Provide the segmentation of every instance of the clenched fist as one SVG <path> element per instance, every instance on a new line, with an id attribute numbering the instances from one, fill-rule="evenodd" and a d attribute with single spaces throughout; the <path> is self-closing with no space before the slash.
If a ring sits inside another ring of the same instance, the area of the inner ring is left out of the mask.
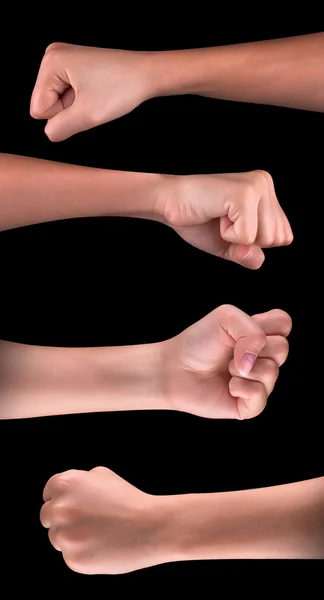
<path id="1" fill-rule="evenodd" d="M 167 223 L 185 240 L 194 246 L 212 254 L 232 261 L 252 269 L 260 268 L 264 260 L 263 248 L 288 245 L 293 241 L 293 234 L 288 220 L 277 199 L 272 178 L 268 172 L 258 170 L 244 173 L 205 175 L 194 175 L 172 178 L 161 193 L 156 203 L 156 211 L 163 215 Z"/>
<path id="2" fill-rule="evenodd" d="M 288 355 L 288 343 L 286 338 L 292 327 L 290 316 L 282 310 L 274 310 L 251 317 L 232 305 L 222 305 L 174 338 L 161 343 L 164 360 L 164 384 L 169 408 L 187 412 L 210 418 L 228 418 L 245 419 L 254 417 L 263 411 L 279 374 L 279 368 L 285 361 Z"/>
<path id="3" fill-rule="evenodd" d="M 62 43 L 54 43 L 47 48 L 42 61 L 31 100 L 30 111 L 34 118 L 48 120 L 45 131 L 51 141 L 61 141 L 79 132 L 84 131 L 127 114 L 150 96 L 151 74 L 146 65 L 148 53 L 135 52 L 87 47 Z"/>
<path id="4" fill-rule="evenodd" d="M 66 564 L 73 570 L 87 574 L 120 573 L 142 568 L 164 561 L 163 545 L 157 543 L 160 516 L 154 511 L 154 497 L 140 491 L 111 471 L 103 467 L 96 467 L 89 472 L 72 470 L 53 476 L 46 485 L 43 492 L 44 504 L 40 513 L 41 522 L 48 530 L 49 538 L 55 549 L 61 551 Z"/>

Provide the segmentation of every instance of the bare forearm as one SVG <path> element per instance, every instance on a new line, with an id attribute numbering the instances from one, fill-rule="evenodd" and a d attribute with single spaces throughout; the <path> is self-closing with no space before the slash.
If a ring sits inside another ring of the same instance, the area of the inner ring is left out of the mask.
<path id="1" fill-rule="evenodd" d="M 160 370 L 160 344 L 155 344 L 110 348 L 57 348 L 32 346 L 0 341 L 0 418 L 24 418 L 60 414 L 123 410 L 166 409 Z"/>
<path id="2" fill-rule="evenodd" d="M 152 57 L 155 91 L 155 95 L 197 94 L 221 99 L 275 105 L 317 111 L 324 111 L 324 32 L 302 36 L 209 48 L 153 53 Z"/>
<path id="3" fill-rule="evenodd" d="M 14 155 L 0 154 L 0 230 L 49 221 L 81 217 L 113 215 L 146 217 L 162 220 L 154 209 L 158 203 L 161 188 L 168 176 L 144 173 L 132 173 L 85 167 Z"/>
<path id="4" fill-rule="evenodd" d="M 168 525 L 168 534 L 172 540 L 173 546 L 171 553 L 173 560 L 219 559 L 313 559 L 324 558 L 324 477 L 316 479 L 267 488 L 214 494 L 172 496 L 162 499 Z"/>

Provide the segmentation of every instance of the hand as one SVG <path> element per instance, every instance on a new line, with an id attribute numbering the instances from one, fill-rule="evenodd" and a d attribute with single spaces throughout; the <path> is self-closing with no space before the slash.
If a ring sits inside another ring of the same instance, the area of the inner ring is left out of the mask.
<path id="1" fill-rule="evenodd" d="M 171 183 L 160 195 L 156 208 L 163 215 L 166 222 L 185 240 L 197 248 L 252 269 L 258 269 L 265 259 L 262 248 L 289 245 L 293 240 L 293 234 L 287 218 L 278 202 L 271 176 L 266 171 L 251 171 L 253 172 L 215 175 L 198 175 L 170 178 Z"/>
<path id="2" fill-rule="evenodd" d="M 291 329 L 291 320 L 288 314 L 281 310 L 273 310 L 250 317 L 236 307 L 224 304 L 174 338 L 162 343 L 164 358 L 165 391 L 169 408 L 195 414 L 199 416 L 211 418 L 228 418 L 245 419 L 254 417 L 262 412 L 273 389 L 279 373 L 279 368 L 285 361 L 288 355 L 288 343 L 286 339 Z"/>
<path id="3" fill-rule="evenodd" d="M 43 491 L 44 504 L 41 509 L 40 517 L 42 525 L 47 528 L 50 541 L 56 550 L 61 551 L 66 564 L 73 570 L 85 574 L 112 574 L 123 573 L 157 564 L 165 561 L 163 543 L 159 543 L 159 535 L 161 528 L 161 517 L 155 507 L 157 497 L 149 495 L 139 490 L 105 467 L 96 467 L 89 472 L 72 470 L 55 475 L 49 479 Z"/>
<path id="4" fill-rule="evenodd" d="M 148 66 L 149 53 L 86 47 L 62 43 L 55 43 L 48 46 L 42 61 L 31 99 L 30 111 L 32 118 L 49 120 L 44 131 L 51 141 L 62 141 L 73 135 L 125 115 L 150 97 L 151 75 Z"/>

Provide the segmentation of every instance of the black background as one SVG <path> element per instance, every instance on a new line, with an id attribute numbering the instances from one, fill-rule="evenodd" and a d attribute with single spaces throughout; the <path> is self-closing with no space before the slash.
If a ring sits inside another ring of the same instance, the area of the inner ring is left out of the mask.
<path id="1" fill-rule="evenodd" d="M 61 15 L 41 16 L 36 28 L 32 14 L 6 17 L 2 23 L 1 54 L 3 63 L 0 101 L 1 151 L 84 165 L 123 170 L 174 173 L 212 173 L 266 169 L 272 174 L 280 202 L 291 223 L 296 239 L 291 247 L 267 251 L 265 265 L 255 273 L 195 250 L 162 224 L 133 219 L 101 218 L 72 220 L 22 228 L 0 233 L 1 279 L 0 338 L 32 344 L 66 346 L 105 346 L 153 342 L 173 336 L 222 303 L 233 303 L 249 314 L 279 307 L 289 312 L 293 319 L 290 354 L 263 415 L 247 422 L 213 421 L 179 413 L 151 412 L 77 415 L 0 422 L 2 531 L 1 536 L 3 578 L 14 586 L 42 580 L 82 588 L 109 591 L 112 582 L 134 578 L 177 576 L 212 576 L 227 583 L 236 577 L 242 584 L 257 573 L 269 578 L 281 574 L 297 579 L 318 569 L 319 561 L 215 561 L 164 565 L 127 575 L 88 578 L 70 571 L 50 544 L 39 520 L 43 486 L 52 474 L 71 468 L 87 469 L 104 464 L 146 492 L 162 494 L 222 491 L 280 484 L 323 475 L 321 437 L 322 393 L 310 387 L 321 378 L 314 363 L 318 326 L 318 276 L 322 258 L 312 249 L 322 201 L 322 157 L 315 149 L 323 134 L 324 114 L 227 102 L 189 96 L 155 99 L 142 105 L 128 116 L 55 145 L 43 133 L 44 124 L 29 117 L 29 100 L 44 50 L 53 41 L 142 50 L 210 46 L 321 31 L 321 23 L 306 28 L 270 27 L 245 15 L 237 17 L 237 24 L 222 18 L 211 26 L 209 14 L 191 15 L 192 22 L 177 26 L 171 18 L 161 21 L 159 13 L 149 14 L 147 26 L 139 14 L 122 19 L 109 16 L 103 25 L 99 12 L 67 22 Z"/>

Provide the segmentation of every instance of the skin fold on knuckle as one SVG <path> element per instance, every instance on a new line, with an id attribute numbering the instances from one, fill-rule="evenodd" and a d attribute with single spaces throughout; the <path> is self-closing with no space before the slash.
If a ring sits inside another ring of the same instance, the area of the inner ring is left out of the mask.
<path id="1" fill-rule="evenodd" d="M 272 392 L 279 375 L 279 367 L 275 361 L 271 359 L 262 359 L 262 373 L 260 376 L 259 381 L 264 385 L 267 390 L 267 394 L 270 395 Z"/>
<path id="2" fill-rule="evenodd" d="M 74 486 L 78 480 L 79 479 L 78 472 L 73 470 L 69 470 L 57 476 L 57 477 L 54 482 L 55 488 L 57 492 L 62 492 Z"/>

